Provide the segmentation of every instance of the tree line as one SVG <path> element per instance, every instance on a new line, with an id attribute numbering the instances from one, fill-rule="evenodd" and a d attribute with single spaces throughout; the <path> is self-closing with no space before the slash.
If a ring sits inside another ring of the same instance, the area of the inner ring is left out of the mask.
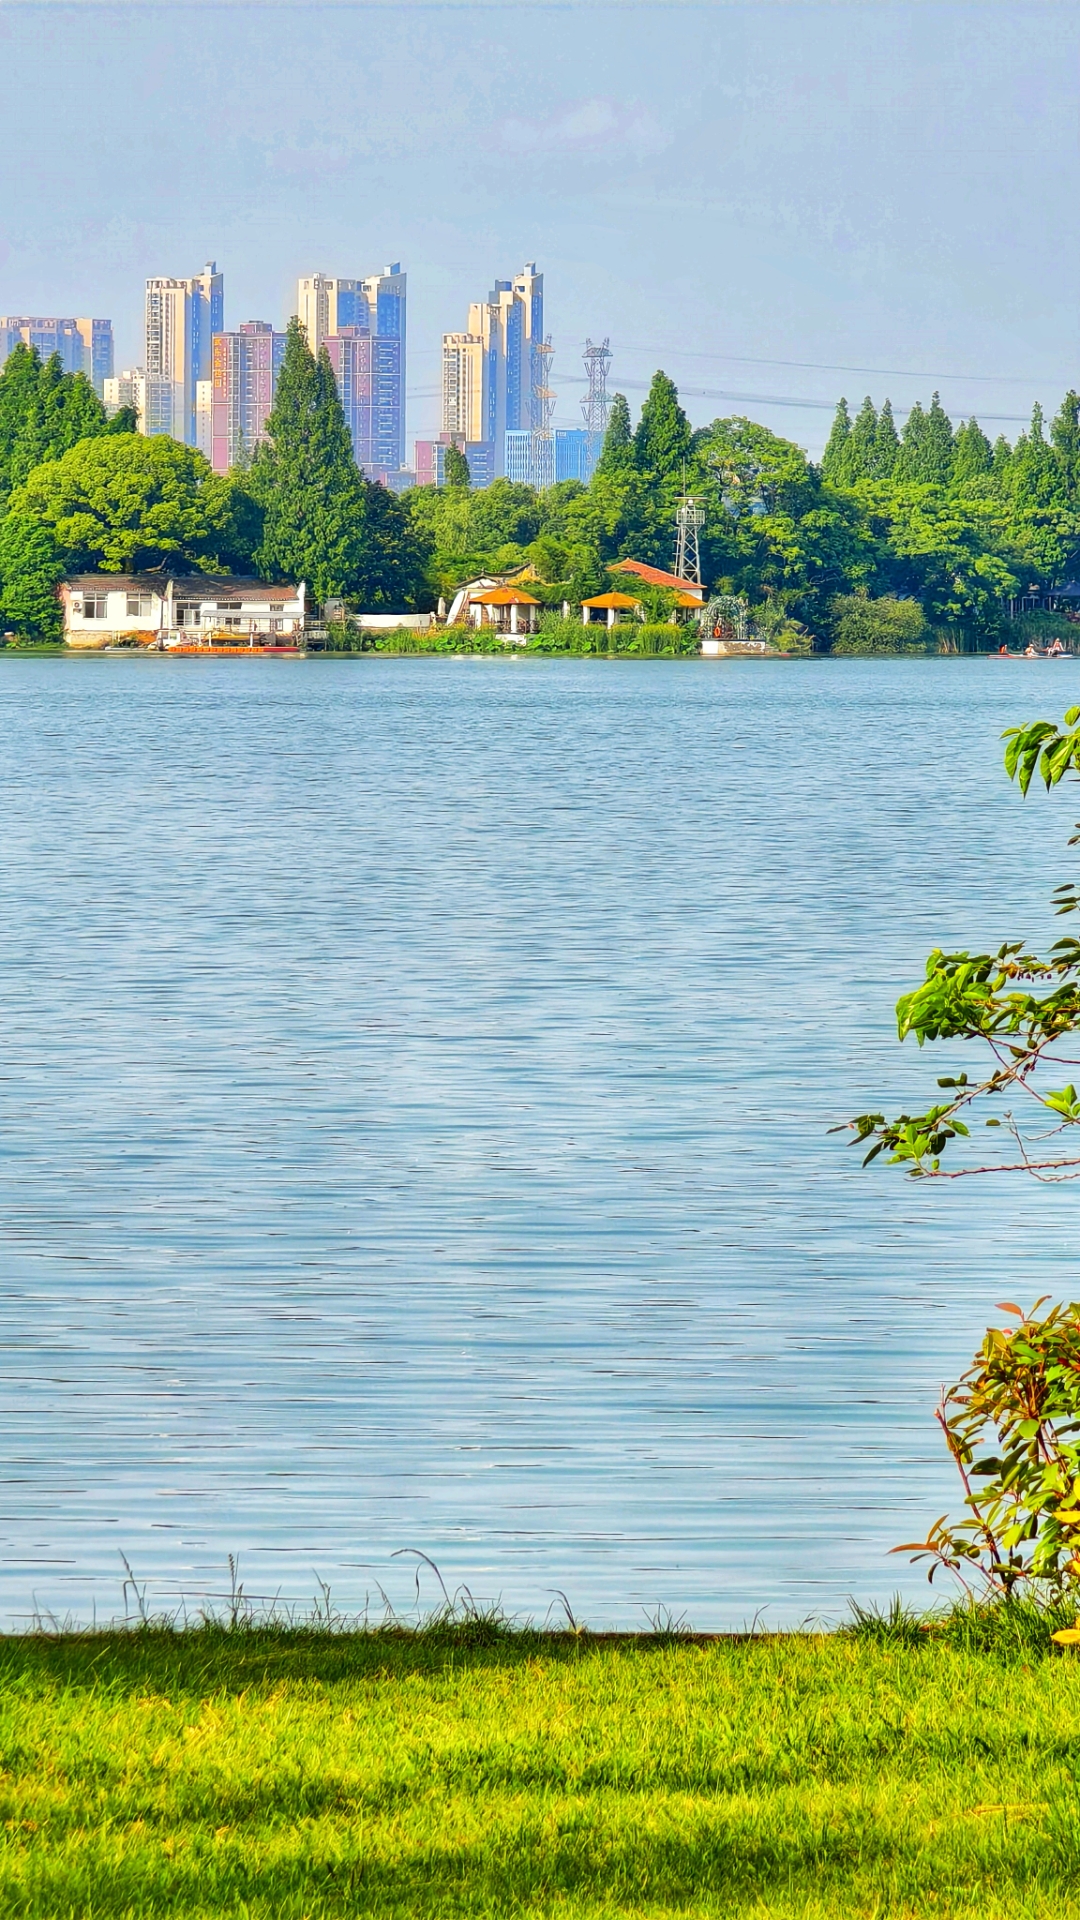
<path id="1" fill-rule="evenodd" d="M 306 581 L 315 602 L 338 596 L 360 611 L 428 609 L 477 574 L 532 566 L 537 597 L 553 608 L 606 589 L 612 563 L 627 555 L 671 569 L 678 498 L 691 491 L 703 506 L 702 570 L 707 587 L 745 598 L 757 630 L 788 648 L 863 652 L 998 645 L 1011 598 L 1056 587 L 1080 570 L 1080 398 L 1068 393 L 1047 431 L 1040 408 L 1015 443 L 989 440 L 975 419 L 953 426 L 936 395 L 897 426 L 890 403 L 866 399 L 854 417 L 842 399 L 821 463 L 751 419 L 733 416 L 694 431 L 668 375 L 657 372 L 636 424 L 624 396 L 616 394 L 597 470 L 588 485 L 566 480 L 541 492 L 504 480 L 474 489 L 464 456 L 450 452 L 444 487 L 417 487 L 400 496 L 359 473 L 328 356 L 314 356 L 294 319 L 265 440 L 246 467 L 218 476 L 198 452 L 163 437 L 140 437 L 129 413 L 109 420 L 89 383 L 20 345 L 0 373 L 0 624 L 30 638 L 51 638 L 60 630 L 55 584 L 71 571 L 202 570 Z"/>

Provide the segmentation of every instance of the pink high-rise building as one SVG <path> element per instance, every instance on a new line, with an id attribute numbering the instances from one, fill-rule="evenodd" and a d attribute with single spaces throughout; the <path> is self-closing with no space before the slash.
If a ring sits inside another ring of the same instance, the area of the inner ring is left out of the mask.
<path id="1" fill-rule="evenodd" d="M 373 465 L 371 455 L 373 400 L 372 366 L 374 341 L 366 328 L 348 325 L 325 337 L 323 344 L 333 367 L 342 406 L 358 465 L 371 474 Z"/>
<path id="2" fill-rule="evenodd" d="M 217 473 L 248 461 L 265 434 L 265 422 L 273 406 L 278 376 L 284 356 L 287 335 L 275 331 L 269 323 L 250 320 L 232 332 L 216 333 L 213 342 L 213 369 L 211 461 Z"/>

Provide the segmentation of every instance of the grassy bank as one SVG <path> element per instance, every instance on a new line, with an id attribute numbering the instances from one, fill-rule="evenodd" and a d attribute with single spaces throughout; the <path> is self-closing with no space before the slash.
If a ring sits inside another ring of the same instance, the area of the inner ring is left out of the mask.
<path id="1" fill-rule="evenodd" d="M 877 1916 L 1061 1916 L 1080 1913 L 1080 1659 L 1051 1653 L 1046 1622 L 1008 1634 L 972 1627 L 932 1635 L 901 1622 L 896 1631 L 688 1644 L 669 1638 L 599 1641 L 570 1635 L 502 1634 L 480 1626 L 357 1635 L 255 1629 L 43 1637 L 0 1641 L 3 1838 L 0 1908 L 8 1916 L 211 1916 L 216 1920 L 374 1915 L 429 1920 L 481 1915 L 593 1920 L 615 1915 Z"/>

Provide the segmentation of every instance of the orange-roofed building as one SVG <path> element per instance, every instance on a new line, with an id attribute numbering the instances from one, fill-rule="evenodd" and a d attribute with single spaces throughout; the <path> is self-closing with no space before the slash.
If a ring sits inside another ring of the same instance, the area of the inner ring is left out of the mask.
<path id="1" fill-rule="evenodd" d="M 480 590 L 470 595 L 468 606 L 475 627 L 490 625 L 510 637 L 535 631 L 537 611 L 541 603 L 522 589 L 508 585 L 500 585 Z"/>
<path id="2" fill-rule="evenodd" d="M 594 613 L 605 616 L 608 627 L 613 627 L 620 613 L 641 614 L 641 603 L 628 594 L 614 591 L 584 599 L 581 604 L 583 624 L 587 626 L 591 623 Z"/>
<path id="3" fill-rule="evenodd" d="M 608 572 L 634 575 L 652 585 L 673 590 L 688 597 L 680 600 L 679 605 L 704 605 L 706 596 L 704 587 L 699 583 L 692 581 L 637 560 L 626 558 L 614 563 L 608 568 Z"/>

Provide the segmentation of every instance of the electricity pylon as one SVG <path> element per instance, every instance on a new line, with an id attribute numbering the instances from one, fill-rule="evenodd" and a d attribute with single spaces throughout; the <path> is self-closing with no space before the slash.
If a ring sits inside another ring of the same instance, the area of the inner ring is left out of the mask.
<path id="1" fill-rule="evenodd" d="M 605 338 L 599 345 L 587 339 L 582 355 L 588 382 L 588 394 L 581 404 L 584 421 L 589 436 L 590 468 L 594 467 L 599 456 L 607 429 L 610 409 L 610 403 L 607 391 L 607 372 L 612 356 L 609 339 Z"/>

